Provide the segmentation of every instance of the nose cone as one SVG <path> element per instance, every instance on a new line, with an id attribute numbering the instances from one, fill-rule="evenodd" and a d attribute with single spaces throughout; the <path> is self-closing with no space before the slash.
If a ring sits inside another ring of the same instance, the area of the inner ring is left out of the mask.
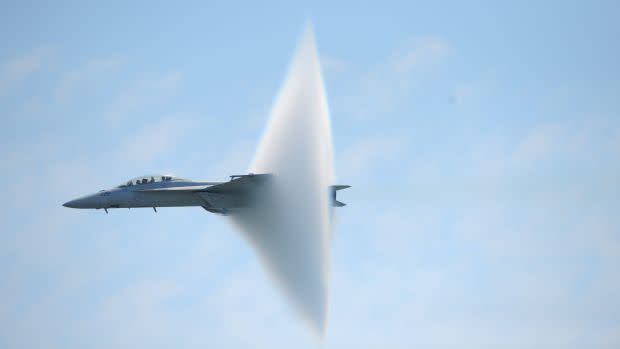
<path id="1" fill-rule="evenodd" d="M 85 209 L 88 208 L 99 208 L 99 201 L 97 196 L 95 195 L 90 195 L 88 196 L 87 196 L 72 200 L 67 202 L 63 204 L 64 207 L 73 208 Z"/>
<path id="2" fill-rule="evenodd" d="M 74 199 L 76 200 L 71 200 L 63 204 L 64 207 L 73 208 L 82 208 L 78 205 L 80 205 L 79 201 L 81 200 L 77 199 Z"/>

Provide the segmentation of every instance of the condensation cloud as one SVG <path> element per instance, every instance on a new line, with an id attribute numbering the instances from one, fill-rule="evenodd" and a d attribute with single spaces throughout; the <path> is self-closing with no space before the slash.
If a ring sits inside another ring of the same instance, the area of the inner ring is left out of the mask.
<path id="1" fill-rule="evenodd" d="M 268 270 L 319 333 L 323 333 L 327 316 L 329 262 L 331 227 L 331 205 L 328 193 L 328 186 L 333 184 L 334 174 L 329 113 L 319 60 L 312 29 L 308 26 L 302 37 L 284 83 L 272 108 L 269 122 L 250 168 L 251 173 L 274 173 L 274 179 L 254 207 L 231 216 L 233 221 L 255 248 Z"/>

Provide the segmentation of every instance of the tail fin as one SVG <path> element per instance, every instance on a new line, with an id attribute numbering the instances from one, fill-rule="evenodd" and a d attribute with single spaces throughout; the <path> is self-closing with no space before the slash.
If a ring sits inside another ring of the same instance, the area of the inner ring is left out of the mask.
<path id="1" fill-rule="evenodd" d="M 332 200 L 332 206 L 337 207 L 342 207 L 346 205 L 346 204 L 341 202 L 337 200 L 337 197 L 336 192 L 339 190 L 350 188 L 352 186 L 346 185 L 331 185 L 330 188 Z"/>

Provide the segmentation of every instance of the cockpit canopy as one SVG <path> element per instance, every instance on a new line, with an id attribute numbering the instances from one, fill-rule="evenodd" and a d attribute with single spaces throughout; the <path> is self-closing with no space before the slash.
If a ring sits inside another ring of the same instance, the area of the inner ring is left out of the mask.
<path id="1" fill-rule="evenodd" d="M 120 188 L 129 187 L 129 186 L 146 184 L 149 183 L 161 182 L 182 180 L 182 178 L 175 177 L 170 175 L 146 175 L 144 176 L 137 177 L 130 180 L 125 183 L 118 186 Z"/>

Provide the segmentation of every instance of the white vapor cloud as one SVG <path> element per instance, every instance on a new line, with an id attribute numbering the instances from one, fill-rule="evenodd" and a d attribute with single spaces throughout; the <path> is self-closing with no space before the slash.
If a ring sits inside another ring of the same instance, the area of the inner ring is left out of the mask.
<path id="1" fill-rule="evenodd" d="M 254 173 L 269 173 L 274 175 L 266 190 L 260 193 L 255 206 L 232 214 L 231 218 L 256 249 L 267 268 L 317 331 L 323 335 L 327 318 L 331 225 L 331 207 L 328 186 L 333 184 L 334 176 L 329 114 L 319 61 L 311 28 L 308 28 L 302 38 L 285 82 L 273 107 L 269 123 L 250 169 Z"/>

